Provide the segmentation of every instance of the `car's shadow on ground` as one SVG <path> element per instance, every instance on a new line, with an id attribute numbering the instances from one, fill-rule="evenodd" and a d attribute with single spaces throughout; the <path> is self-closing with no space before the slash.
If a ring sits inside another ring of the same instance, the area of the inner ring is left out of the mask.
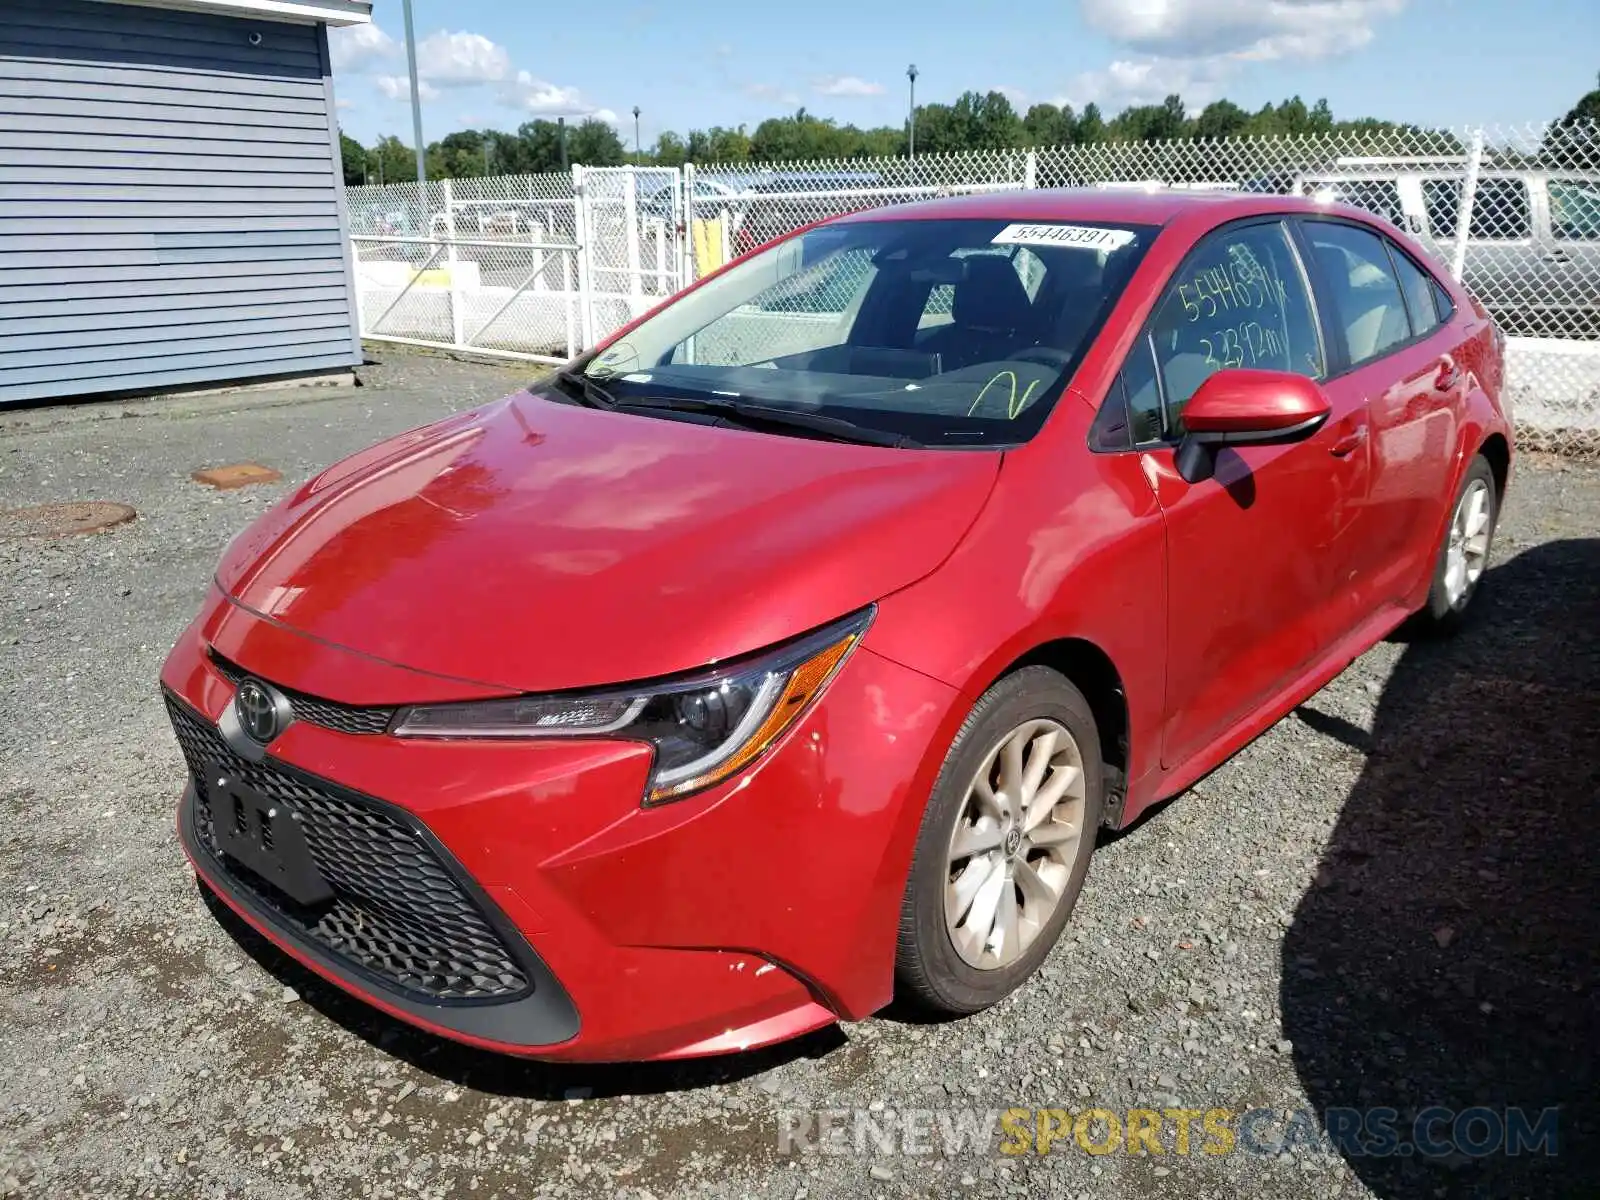
<path id="1" fill-rule="evenodd" d="M 1450 1156 L 1345 1154 L 1367 1188 L 1384 1199 L 1600 1196 L 1600 1127 L 1595 1100 L 1600 1077 L 1600 721 L 1600 538 L 1549 543 L 1523 552 L 1490 573 L 1466 630 L 1455 640 L 1409 643 L 1379 702 L 1371 734 L 1307 705 L 1300 719 L 1369 756 L 1332 836 L 1319 885 L 1305 895 L 1284 940 L 1281 996 L 1284 1026 L 1305 1091 L 1324 1119 L 1342 1109 L 1393 1108 L 1400 1140 L 1410 1141 L 1416 1112 L 1431 1109 L 1522 1109 L 1532 1128 L 1546 1109 L 1559 1107 L 1557 1153 L 1508 1156 L 1496 1142 L 1494 1124 L 1482 1114 L 1457 1130 L 1467 1141 Z M 1453 1125 L 1436 1112 L 1424 1132 L 1446 1140 Z"/>
<path id="2" fill-rule="evenodd" d="M 848 1040 L 836 1025 L 760 1051 L 674 1062 L 633 1064 L 548 1064 L 475 1049 L 423 1032 L 357 1000 L 329 984 L 270 943 L 200 885 L 196 885 L 209 909 L 242 951 L 322 1015 L 382 1051 L 440 1079 L 491 1094 L 546 1100 L 601 1098 L 692 1090 L 749 1078 L 798 1059 L 819 1058 L 843 1046 Z"/>

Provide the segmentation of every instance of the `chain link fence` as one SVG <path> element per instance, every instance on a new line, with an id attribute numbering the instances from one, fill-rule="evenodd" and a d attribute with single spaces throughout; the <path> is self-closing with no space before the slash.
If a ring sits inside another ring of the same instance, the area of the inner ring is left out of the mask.
<path id="1" fill-rule="evenodd" d="M 1099 144 L 896 158 L 665 168 L 574 169 L 570 174 L 349 189 L 365 335 L 557 359 L 587 348 L 676 290 L 755 247 L 811 222 L 857 210 L 942 196 L 1046 187 L 1228 190 L 1305 196 L 1367 208 L 1398 226 L 1479 298 L 1508 338 L 1508 389 L 1523 446 L 1600 455 L 1600 124 L 1437 129 L 1361 128 L 1312 136 Z M 802 327 L 826 315 L 827 296 L 853 290 L 845 279 L 779 294 L 751 326 L 765 337 L 807 336 Z"/>
<path id="2" fill-rule="evenodd" d="M 594 342 L 595 334 L 587 304 L 577 195 L 572 174 L 553 174 L 347 188 L 363 337 L 549 359 L 572 357 Z"/>

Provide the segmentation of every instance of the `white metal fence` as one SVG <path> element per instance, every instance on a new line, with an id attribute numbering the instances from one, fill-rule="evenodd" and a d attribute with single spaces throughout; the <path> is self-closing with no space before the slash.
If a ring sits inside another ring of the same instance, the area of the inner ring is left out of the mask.
<path id="1" fill-rule="evenodd" d="M 1558 449 L 1600 449 L 1600 125 L 1442 130 L 1359 130 L 1304 137 L 1099 144 L 886 159 L 670 168 L 575 168 L 568 174 L 349 188 L 363 336 L 555 361 L 573 356 L 685 285 L 749 249 L 815 220 L 856 210 L 937 196 L 1041 187 L 1192 188 L 1299 194 L 1346 202 L 1375 211 L 1406 231 L 1479 297 L 1507 334 L 1511 398 L 1524 440 Z"/>

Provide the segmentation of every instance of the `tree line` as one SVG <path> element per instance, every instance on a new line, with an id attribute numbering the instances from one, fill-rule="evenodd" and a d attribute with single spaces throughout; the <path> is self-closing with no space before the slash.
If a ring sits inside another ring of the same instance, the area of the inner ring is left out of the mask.
<path id="1" fill-rule="evenodd" d="M 592 118 L 569 125 L 542 119 L 523 123 L 515 132 L 470 129 L 454 132 L 427 146 L 426 165 L 429 179 L 558 172 L 575 163 L 592 166 L 762 163 L 903 156 L 910 150 L 908 128 L 885 126 L 864 129 L 799 110 L 791 115 L 765 119 L 753 129 L 722 127 L 661 133 L 651 146 L 630 150 L 611 124 Z M 1354 135 L 1379 145 L 1397 133 L 1436 147 L 1460 145 L 1451 134 L 1373 118 L 1336 119 L 1324 98 L 1308 106 L 1298 95 L 1252 112 L 1227 99 L 1214 101 L 1191 116 L 1180 95 L 1169 95 L 1162 104 L 1130 106 L 1108 119 L 1094 102 L 1080 109 L 1039 102 L 1020 114 L 1003 93 L 968 91 L 951 104 L 925 104 L 916 109 L 915 150 L 927 154 L 1107 143 L 1132 144 L 1258 136 Z M 415 180 L 415 150 L 395 136 L 385 136 L 369 147 L 341 132 L 343 174 L 348 185 Z M 1585 153 L 1600 153 L 1586 136 L 1591 122 L 1600 118 L 1600 91 L 1597 87 L 1556 124 L 1563 140 L 1546 143 L 1569 158 L 1576 128 L 1583 128 Z"/>

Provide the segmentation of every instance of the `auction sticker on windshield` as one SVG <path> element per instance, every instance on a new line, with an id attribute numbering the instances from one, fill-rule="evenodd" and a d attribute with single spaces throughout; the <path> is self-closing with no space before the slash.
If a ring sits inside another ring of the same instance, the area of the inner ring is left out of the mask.
<path id="1" fill-rule="evenodd" d="M 992 239 L 992 244 L 1053 245 L 1112 251 L 1122 248 L 1135 240 L 1136 234 L 1131 230 L 1064 224 L 1010 224 Z"/>

